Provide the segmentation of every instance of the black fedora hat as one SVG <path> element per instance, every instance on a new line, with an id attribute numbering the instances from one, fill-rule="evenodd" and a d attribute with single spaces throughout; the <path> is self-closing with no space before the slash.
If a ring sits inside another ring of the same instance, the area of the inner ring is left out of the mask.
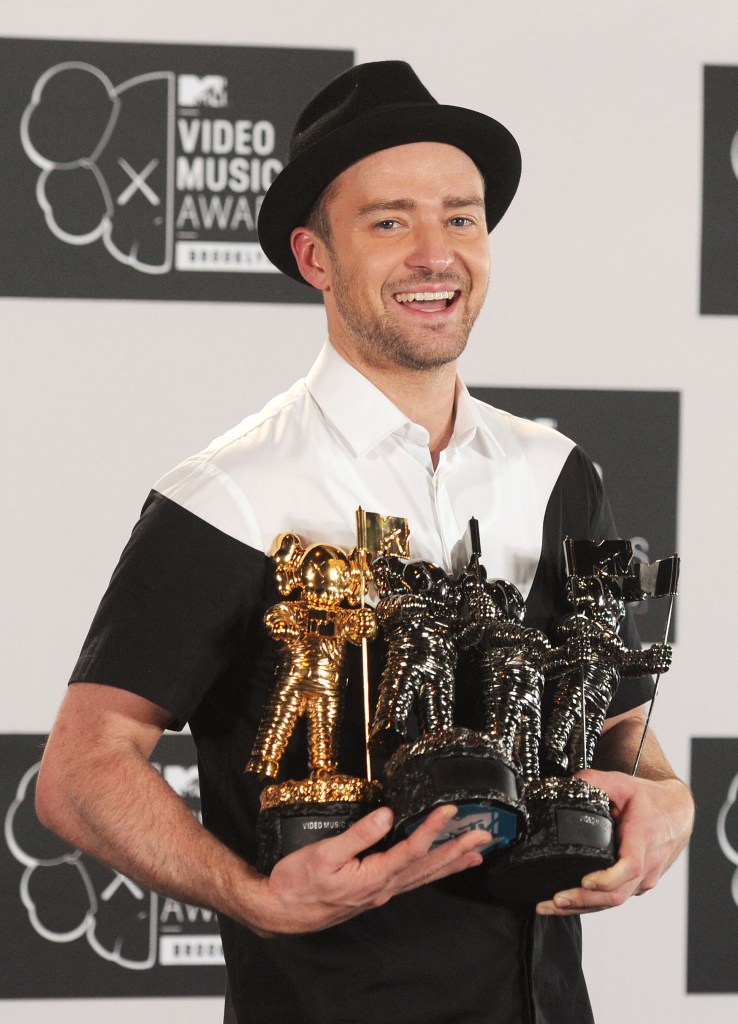
<path id="1" fill-rule="evenodd" d="M 521 168 L 520 150 L 514 138 L 504 126 L 487 115 L 464 108 L 438 104 L 408 64 L 399 60 L 359 64 L 338 76 L 310 101 L 299 117 L 292 136 L 288 162 L 264 196 L 258 220 L 259 239 L 266 256 L 285 274 L 305 284 L 291 251 L 290 238 L 293 229 L 304 224 L 314 204 L 325 187 L 349 166 L 377 151 L 411 143 L 428 141 L 447 143 L 464 151 L 475 163 L 484 177 L 487 226 L 490 232 L 503 216 L 517 189 Z"/>

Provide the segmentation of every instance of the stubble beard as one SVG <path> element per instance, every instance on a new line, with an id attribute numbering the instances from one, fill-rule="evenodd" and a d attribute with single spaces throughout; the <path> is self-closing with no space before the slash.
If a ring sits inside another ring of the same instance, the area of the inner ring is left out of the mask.
<path id="1" fill-rule="evenodd" d="M 434 336 L 449 330 L 446 324 L 418 325 L 423 331 L 428 344 L 414 332 L 393 323 L 387 313 L 381 315 L 362 307 L 355 297 L 359 292 L 353 286 L 353 279 L 344 273 L 338 260 L 333 255 L 333 280 L 332 289 L 333 301 L 345 327 L 370 361 L 376 360 L 413 370 L 429 370 L 439 368 L 457 360 L 465 349 L 471 330 L 481 308 L 481 303 L 474 309 L 468 303 L 457 326 L 455 337 L 437 346 L 431 344 Z M 395 292 L 417 290 L 423 285 L 452 285 L 456 290 L 461 284 L 454 274 L 436 274 L 425 272 L 409 285 L 405 282 L 389 285 L 383 290 L 391 302 Z"/>

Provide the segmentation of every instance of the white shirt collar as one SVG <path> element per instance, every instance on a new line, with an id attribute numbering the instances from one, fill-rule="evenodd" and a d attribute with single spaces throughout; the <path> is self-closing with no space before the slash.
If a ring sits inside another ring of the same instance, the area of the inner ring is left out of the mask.
<path id="1" fill-rule="evenodd" d="M 429 436 L 425 428 L 415 423 L 369 380 L 350 364 L 326 341 L 305 380 L 309 392 L 327 418 L 344 437 L 356 455 L 363 455 L 391 435 L 397 434 L 416 444 L 429 445 Z M 455 399 L 456 409 L 454 431 L 448 445 L 449 449 L 466 447 L 479 431 L 492 442 L 492 448 L 504 455 L 504 450 L 499 438 L 482 416 L 463 382 L 457 376 Z"/>

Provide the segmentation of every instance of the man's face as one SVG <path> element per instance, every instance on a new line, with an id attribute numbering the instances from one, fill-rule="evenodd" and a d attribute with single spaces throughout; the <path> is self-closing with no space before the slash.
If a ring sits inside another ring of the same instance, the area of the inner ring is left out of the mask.
<path id="1" fill-rule="evenodd" d="M 338 176 L 327 208 L 331 231 L 328 248 L 327 287 L 324 292 L 331 340 L 350 360 L 374 367 L 400 366 L 411 369 L 429 369 L 455 361 L 463 351 L 486 294 L 489 269 L 489 256 L 482 177 L 472 160 L 459 149 L 442 143 L 416 143 L 378 152 L 357 163 Z"/>

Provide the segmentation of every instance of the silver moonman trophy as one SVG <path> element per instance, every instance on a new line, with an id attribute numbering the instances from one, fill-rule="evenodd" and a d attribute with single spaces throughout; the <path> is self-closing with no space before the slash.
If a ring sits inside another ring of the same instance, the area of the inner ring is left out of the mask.
<path id="1" fill-rule="evenodd" d="M 470 728 L 455 723 L 456 676 L 459 650 L 468 651 L 501 626 L 499 611 L 489 592 L 479 558 L 479 542 L 475 519 L 470 526 L 473 553 L 466 571 L 456 580 L 435 564 L 423 561 L 404 562 L 397 558 L 380 558 L 371 563 L 374 583 L 378 593 L 377 618 L 388 648 L 369 743 L 372 753 L 389 757 L 384 770 L 386 801 L 395 814 L 394 838 L 400 840 L 412 832 L 437 805 L 454 804 L 458 809 L 435 845 L 471 829 L 484 829 L 493 837 L 483 853 L 514 841 L 524 824 L 524 811 L 520 802 L 521 782 L 512 753 L 512 743 L 504 737 L 504 723 L 513 734 L 507 719 L 493 732 Z M 419 735 L 411 733 L 412 712 L 417 720 Z"/>
<path id="2" fill-rule="evenodd" d="M 561 619 L 554 634 L 555 646 L 545 654 L 540 665 L 547 681 L 556 687 L 553 705 L 539 743 L 540 772 L 526 772 L 524 799 L 529 823 L 525 833 L 489 865 L 488 889 L 501 902 L 532 904 L 549 899 L 560 890 L 579 886 L 584 874 L 613 865 L 617 855 L 614 825 L 606 793 L 575 776 L 579 770 L 590 767 L 609 705 L 622 678 L 667 671 L 671 661 L 671 648 L 664 642 L 645 650 L 628 650 L 617 632 L 624 615 L 626 602 L 676 594 L 679 563 L 677 556 L 650 565 L 633 567 L 630 541 L 574 541 L 569 537 L 564 542 L 567 574 L 566 590 L 571 610 Z"/>

